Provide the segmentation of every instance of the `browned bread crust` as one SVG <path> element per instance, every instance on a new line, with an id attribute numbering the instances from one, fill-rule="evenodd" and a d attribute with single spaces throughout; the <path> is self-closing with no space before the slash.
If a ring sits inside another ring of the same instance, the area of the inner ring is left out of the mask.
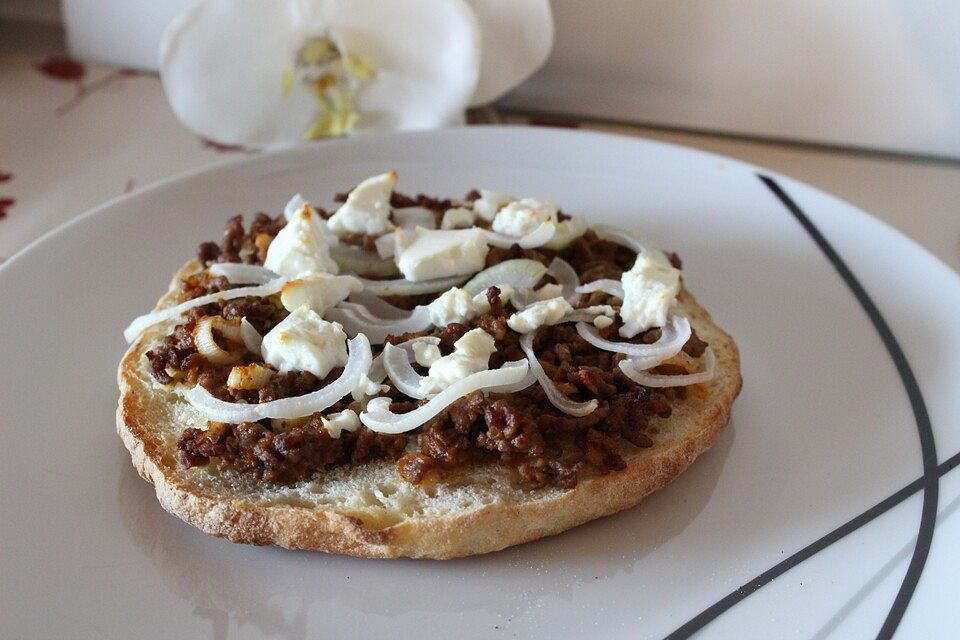
<path id="1" fill-rule="evenodd" d="M 444 559 L 494 551 L 561 532 L 591 520 L 626 509 L 674 479 L 718 440 L 730 417 L 731 407 L 742 385 L 736 343 L 712 321 L 710 316 L 685 289 L 679 297 L 680 310 L 688 316 L 698 335 L 712 346 L 717 358 L 716 376 L 708 383 L 691 387 L 686 399 L 675 406 L 671 418 L 661 421 L 652 448 L 638 449 L 624 443 L 620 452 L 628 466 L 622 471 L 583 478 L 574 489 L 551 488 L 531 491 L 512 486 L 507 470 L 495 464 L 465 469 L 434 484 L 412 486 L 398 478 L 394 464 L 386 460 L 340 468 L 321 478 L 289 488 L 271 490 L 235 474 L 185 468 L 177 462 L 176 442 L 182 429 L 203 422 L 176 392 L 151 380 L 143 354 L 170 329 L 170 323 L 152 327 L 133 344 L 122 359 L 118 373 L 120 395 L 116 426 L 140 475 L 154 485 L 162 508 L 208 533 L 237 542 L 315 550 L 378 558 L 410 557 Z M 193 260 L 179 271 L 157 308 L 173 304 L 179 278 L 200 268 Z"/>

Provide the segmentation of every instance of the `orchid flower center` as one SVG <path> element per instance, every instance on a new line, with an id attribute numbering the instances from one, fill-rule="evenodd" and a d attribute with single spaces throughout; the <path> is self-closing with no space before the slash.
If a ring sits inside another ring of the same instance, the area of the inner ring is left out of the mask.
<path id="1" fill-rule="evenodd" d="M 313 140 L 324 137 L 345 135 L 353 130 L 360 116 L 356 106 L 356 99 L 363 87 L 375 77 L 377 71 L 371 64 L 345 51 L 328 35 L 309 37 L 297 52 L 294 63 L 284 70 L 282 88 L 284 97 L 288 97 L 298 84 L 314 96 L 318 107 L 317 115 L 304 133 L 305 140 Z"/>

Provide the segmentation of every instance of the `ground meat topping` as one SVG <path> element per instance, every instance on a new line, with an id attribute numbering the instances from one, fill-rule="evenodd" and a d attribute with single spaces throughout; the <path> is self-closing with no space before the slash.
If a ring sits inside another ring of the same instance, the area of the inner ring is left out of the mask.
<path id="1" fill-rule="evenodd" d="M 570 416 L 552 407 L 539 384 L 513 394 L 473 393 L 460 399 L 412 433 L 396 435 L 378 434 L 365 427 L 332 439 L 317 413 L 306 420 L 229 424 L 211 422 L 207 431 L 187 428 L 177 445 L 186 467 L 213 465 L 275 483 L 299 482 L 335 466 L 384 459 L 396 460 L 398 475 L 415 485 L 460 465 L 477 461 L 508 466 L 522 485 L 532 489 L 548 486 L 573 487 L 584 474 L 612 473 L 625 468 L 624 451 L 653 446 L 659 420 L 670 417 L 671 403 L 684 400 L 686 389 L 657 391 L 634 384 L 617 366 L 623 355 L 596 349 L 581 338 L 571 322 L 540 328 L 533 344 L 543 369 L 562 393 L 577 401 L 598 400 L 598 409 L 583 417 Z M 334 369 L 324 381 L 307 372 L 274 372 L 262 389 L 230 390 L 226 384 L 231 365 L 214 367 L 194 349 L 193 332 L 200 317 L 219 314 L 228 319 L 246 318 L 263 336 L 288 315 L 276 295 L 263 298 L 242 298 L 195 308 L 146 355 L 151 374 L 160 384 L 198 384 L 225 401 L 262 402 L 303 395 L 318 390 L 340 375 L 342 369 Z M 488 267 L 508 259 L 532 259 L 547 265 L 557 255 L 570 262 L 584 283 L 601 278 L 619 279 L 633 264 L 637 255 L 628 248 L 600 239 L 590 230 L 559 253 L 550 249 L 491 248 L 485 261 Z M 488 361 L 492 369 L 525 357 L 517 334 L 507 329 L 506 320 L 516 309 L 501 300 L 498 287 L 486 290 L 489 310 L 471 321 L 386 338 L 392 344 L 423 336 L 438 337 L 443 354 L 452 353 L 454 343 L 470 330 L 479 327 L 495 338 L 497 350 Z M 241 215 L 228 220 L 221 243 L 205 242 L 198 247 L 198 260 L 206 266 L 216 261 L 262 264 L 270 243 L 285 223 L 284 217 L 257 213 L 246 230 Z M 226 279 L 203 272 L 184 278 L 178 295 L 182 301 L 234 287 Z M 446 209 L 458 206 L 457 201 L 393 193 L 392 208 L 423 207 L 434 212 L 438 226 Z M 390 388 L 391 412 L 406 413 L 424 404 Z M 386 297 L 386 301 L 406 309 L 431 302 L 438 294 Z M 575 305 L 620 304 L 620 300 L 602 292 L 582 295 Z M 691 358 L 700 358 L 708 345 L 694 332 L 682 349 Z M 342 240 L 372 250 L 376 236 L 355 234 Z M 652 343 L 660 337 L 660 329 L 652 329 L 632 340 L 638 343 Z M 605 339 L 618 340 L 619 320 L 599 331 Z M 328 409 L 328 413 L 357 407 L 349 395 Z M 259 355 L 247 353 L 238 364 L 263 363 Z M 676 254 L 666 254 L 678 270 L 682 263 Z M 476 191 L 467 194 L 466 202 L 480 197 Z"/>

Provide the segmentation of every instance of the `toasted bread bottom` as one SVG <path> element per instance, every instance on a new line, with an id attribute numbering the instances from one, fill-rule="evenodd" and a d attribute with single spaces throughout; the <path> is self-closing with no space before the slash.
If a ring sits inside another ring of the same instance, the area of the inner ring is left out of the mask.
<path id="1" fill-rule="evenodd" d="M 154 485 L 162 508 L 208 533 L 236 542 L 332 552 L 364 557 L 385 558 L 407 557 L 444 559 L 490 552 L 558 533 L 594 519 L 626 509 L 674 479 L 719 438 L 730 417 L 731 406 L 742 385 L 736 343 L 713 322 L 709 314 L 685 289 L 678 298 L 679 311 L 689 318 L 698 335 L 710 344 L 718 360 L 714 380 L 690 388 L 686 399 L 674 403 L 671 418 L 658 421 L 653 447 L 638 449 L 623 441 L 619 452 L 628 465 L 622 471 L 582 478 L 574 489 L 526 490 L 513 484 L 509 470 L 495 463 L 462 468 L 436 482 L 414 486 L 399 478 L 394 462 L 383 460 L 335 468 L 317 478 L 291 486 L 269 485 L 229 471 L 221 473 L 203 468 L 188 469 L 178 464 L 176 444 L 184 428 L 205 426 L 205 421 L 172 388 L 153 381 L 143 355 L 171 330 L 173 322 L 150 327 L 127 351 L 118 370 L 120 393 L 116 427 L 140 475 Z M 180 278 L 201 268 L 192 260 L 178 272 L 157 308 L 174 304 Z"/>

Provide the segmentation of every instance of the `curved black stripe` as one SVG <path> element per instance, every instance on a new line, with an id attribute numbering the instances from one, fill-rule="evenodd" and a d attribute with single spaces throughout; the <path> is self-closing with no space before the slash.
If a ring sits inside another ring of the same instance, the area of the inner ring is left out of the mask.
<path id="1" fill-rule="evenodd" d="M 900 345 L 877 307 L 854 275 L 819 230 L 792 199 L 786 194 L 777 182 L 768 176 L 760 175 L 761 180 L 796 218 L 820 248 L 851 290 L 876 329 L 893 361 L 909 398 L 916 423 L 920 442 L 923 468 L 923 503 L 917 541 L 911 561 L 892 606 L 877 637 L 883 639 L 891 638 L 900 622 L 912 597 L 928 556 L 935 528 L 939 486 L 935 440 L 926 406 L 916 378 Z"/>
<path id="2" fill-rule="evenodd" d="M 935 442 L 926 406 L 914 374 L 899 344 L 879 310 L 851 270 L 819 230 L 773 178 L 758 173 L 758 177 L 796 219 L 834 267 L 858 301 L 879 335 L 894 363 L 911 404 L 920 440 L 923 469 L 922 477 L 742 586 L 699 614 L 668 636 L 668 638 L 686 638 L 698 631 L 725 611 L 780 575 L 898 504 L 921 488 L 924 494 L 918 537 L 911 560 L 897 595 L 877 637 L 885 640 L 892 637 L 904 614 L 922 573 L 930 548 L 935 527 L 939 488 L 939 474 Z"/>
<path id="3" fill-rule="evenodd" d="M 764 572 L 738 588 L 667 636 L 668 640 L 688 638 L 727 610 L 767 584 L 794 567 L 885 513 L 922 489 L 924 485 L 924 477 L 921 476 L 895 493 Z M 960 466 L 960 451 L 945 462 L 936 467 L 938 476 L 942 476 Z"/>

